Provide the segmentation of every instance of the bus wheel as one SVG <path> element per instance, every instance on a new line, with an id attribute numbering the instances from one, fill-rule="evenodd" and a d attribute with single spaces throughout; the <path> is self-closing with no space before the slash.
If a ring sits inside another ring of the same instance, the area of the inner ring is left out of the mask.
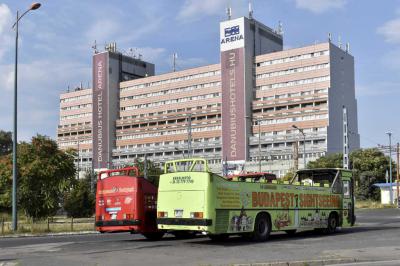
<path id="1" fill-rule="evenodd" d="M 229 236 L 228 234 L 212 234 L 208 235 L 211 240 L 214 241 L 218 242 L 223 241 L 224 241 L 228 240 Z"/>
<path id="2" fill-rule="evenodd" d="M 269 217 L 265 214 L 259 214 L 256 219 L 255 221 L 253 234 L 252 235 L 252 240 L 261 242 L 262 241 L 266 241 L 268 238 L 270 234 L 271 230 L 271 223 Z"/>
<path id="3" fill-rule="evenodd" d="M 295 235 L 296 231 L 296 229 L 291 229 L 293 230 L 285 230 L 286 233 L 291 236 Z"/>
<path id="4" fill-rule="evenodd" d="M 146 239 L 156 241 L 156 240 L 160 240 L 164 235 L 164 232 L 154 232 L 152 233 L 143 233 L 143 235 Z"/>
<path id="5" fill-rule="evenodd" d="M 338 224 L 338 220 L 335 214 L 333 213 L 332 212 L 329 216 L 328 221 L 328 226 L 325 231 L 327 232 L 325 233 L 331 234 L 335 232 Z"/>

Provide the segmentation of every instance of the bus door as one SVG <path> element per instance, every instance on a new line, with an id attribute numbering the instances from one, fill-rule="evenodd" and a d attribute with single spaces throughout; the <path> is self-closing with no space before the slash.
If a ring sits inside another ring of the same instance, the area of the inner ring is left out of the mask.
<path id="1" fill-rule="evenodd" d="M 354 225 L 355 221 L 354 206 L 354 186 L 351 172 L 343 171 L 342 179 L 343 193 L 343 199 L 342 203 L 343 213 L 343 226 L 350 226 Z"/>

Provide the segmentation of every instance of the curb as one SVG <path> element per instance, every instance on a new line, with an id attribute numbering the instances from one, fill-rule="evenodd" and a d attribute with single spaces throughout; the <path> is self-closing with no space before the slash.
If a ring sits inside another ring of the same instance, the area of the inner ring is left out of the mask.
<path id="1" fill-rule="evenodd" d="M 293 261 L 282 261 L 272 262 L 260 263 L 240 264 L 232 264 L 235 266 L 319 266 L 336 264 L 351 263 L 358 262 L 358 260 L 354 258 L 345 258 L 341 259 L 325 259 L 315 260 Z"/>
<path id="2" fill-rule="evenodd" d="M 0 239 L 9 238 L 13 238 L 32 237 L 36 237 L 55 236 L 60 236 L 79 235 L 85 235 L 96 234 L 100 234 L 99 232 L 95 231 L 78 231 L 76 232 L 68 232 L 48 233 L 42 233 L 34 234 L 30 233 L 18 234 L 0 235 Z"/>

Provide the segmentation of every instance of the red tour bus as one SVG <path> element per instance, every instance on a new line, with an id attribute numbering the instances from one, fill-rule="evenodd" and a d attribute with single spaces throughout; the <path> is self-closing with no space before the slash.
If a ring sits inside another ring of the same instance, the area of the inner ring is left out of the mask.
<path id="1" fill-rule="evenodd" d="M 160 239 L 164 233 L 158 230 L 156 222 L 157 187 L 145 178 L 139 175 L 139 171 L 137 167 L 128 167 L 120 169 L 100 171 L 98 175 L 96 195 L 96 220 L 95 222 L 96 230 L 102 233 L 107 232 L 123 232 L 140 233 L 149 239 Z"/>

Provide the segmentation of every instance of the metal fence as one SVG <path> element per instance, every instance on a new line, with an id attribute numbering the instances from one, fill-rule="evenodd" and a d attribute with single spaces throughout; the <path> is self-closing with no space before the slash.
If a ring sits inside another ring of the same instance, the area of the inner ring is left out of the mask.
<path id="1" fill-rule="evenodd" d="M 78 218 L 56 217 L 50 217 L 44 220 L 36 221 L 20 220 L 18 223 L 18 233 L 35 233 L 54 232 L 93 231 L 95 230 L 95 221 L 94 217 L 88 218 Z M 0 218 L 0 234 L 4 235 L 7 234 L 12 233 L 12 222 L 8 220 L 4 218 Z"/>

